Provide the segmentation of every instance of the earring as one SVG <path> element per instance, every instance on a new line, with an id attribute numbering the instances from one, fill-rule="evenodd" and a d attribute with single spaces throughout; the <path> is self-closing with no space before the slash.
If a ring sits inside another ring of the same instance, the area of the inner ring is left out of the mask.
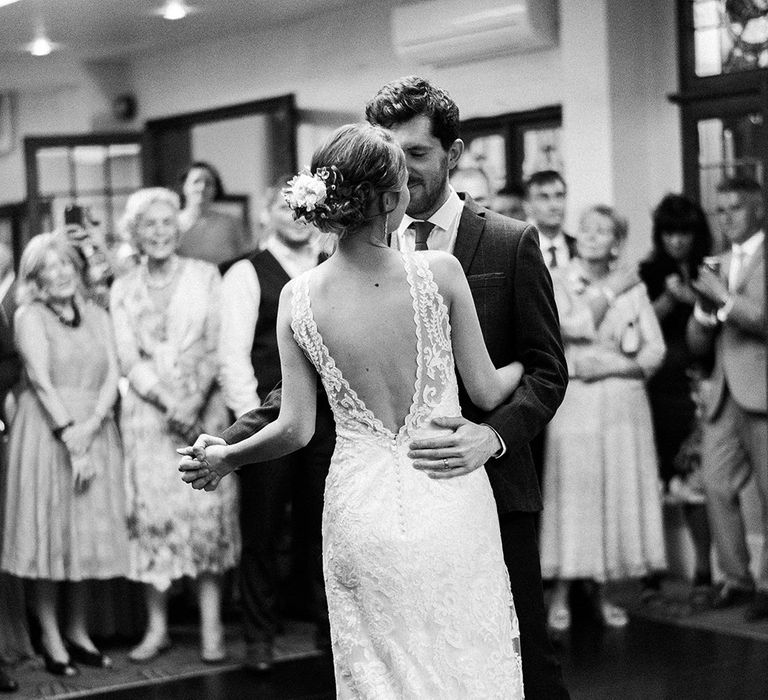
<path id="1" fill-rule="evenodd" d="M 389 230 L 388 223 L 389 217 L 389 213 L 388 211 L 385 215 L 384 228 L 384 234 L 385 240 L 389 235 Z"/>

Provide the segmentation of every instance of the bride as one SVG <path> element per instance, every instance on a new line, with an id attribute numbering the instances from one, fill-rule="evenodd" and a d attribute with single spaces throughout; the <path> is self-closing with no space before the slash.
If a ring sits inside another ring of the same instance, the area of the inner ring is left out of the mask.
<path id="1" fill-rule="evenodd" d="M 515 390 L 524 369 L 517 363 L 495 369 L 485 347 L 469 286 L 457 259 L 438 250 L 406 255 L 387 247 L 387 238 L 400 222 L 409 201 L 404 155 L 385 130 L 368 124 L 341 126 L 314 154 L 311 169 L 292 179 L 284 193 L 296 216 L 339 238 L 336 251 L 326 262 L 288 283 L 281 294 L 277 328 L 283 382 L 282 405 L 278 419 L 241 443 L 180 449 L 182 478 L 196 488 L 215 489 L 221 478 L 240 466 L 285 455 L 307 444 L 315 429 L 316 371 L 322 379 L 336 420 L 336 446 L 325 488 L 323 524 L 323 553 L 338 698 L 519 698 L 523 695 L 518 626 L 503 558 L 495 503 L 484 468 L 454 479 L 435 479 L 413 468 L 407 449 L 411 440 L 441 431 L 430 423 L 434 417 L 460 415 L 456 367 L 474 404 L 491 411 Z"/>

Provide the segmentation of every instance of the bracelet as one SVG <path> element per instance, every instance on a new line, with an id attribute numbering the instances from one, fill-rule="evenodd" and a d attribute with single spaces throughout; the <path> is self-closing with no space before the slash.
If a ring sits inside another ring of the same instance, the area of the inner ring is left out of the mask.
<path id="1" fill-rule="evenodd" d="M 74 425 L 74 421 L 70 419 L 67 423 L 57 427 L 52 430 L 53 435 L 56 439 L 61 440 L 63 435 L 63 432 Z"/>

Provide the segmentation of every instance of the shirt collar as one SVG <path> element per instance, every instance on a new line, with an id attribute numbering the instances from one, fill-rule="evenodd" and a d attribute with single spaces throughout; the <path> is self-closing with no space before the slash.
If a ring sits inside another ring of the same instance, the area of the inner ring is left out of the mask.
<path id="1" fill-rule="evenodd" d="M 750 257 L 763 245 L 764 234 L 763 230 L 759 230 L 741 244 L 732 244 L 732 254 L 736 255 L 740 252 L 744 254 L 746 257 Z"/>
<path id="2" fill-rule="evenodd" d="M 550 238 L 541 234 L 539 235 L 540 247 L 547 250 L 553 246 L 559 249 L 566 249 L 567 247 L 566 241 L 564 233 L 561 230 L 554 238 Z"/>
<path id="3" fill-rule="evenodd" d="M 449 186 L 449 193 L 448 197 L 441 207 L 430 216 L 427 220 L 444 231 L 449 231 L 454 223 L 461 214 L 463 207 L 463 203 L 454 189 Z M 416 220 L 412 217 L 406 214 L 399 228 L 401 232 L 410 227 L 411 223 Z"/>

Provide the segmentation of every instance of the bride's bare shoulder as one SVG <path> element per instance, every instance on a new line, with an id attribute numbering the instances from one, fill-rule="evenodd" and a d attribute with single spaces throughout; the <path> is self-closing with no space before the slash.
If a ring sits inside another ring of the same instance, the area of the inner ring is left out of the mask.
<path id="1" fill-rule="evenodd" d="M 436 282 L 440 288 L 452 288 L 458 276 L 463 276 L 464 274 L 458 259 L 453 255 L 444 251 L 434 250 L 430 250 L 423 253 L 430 269 Z"/>

